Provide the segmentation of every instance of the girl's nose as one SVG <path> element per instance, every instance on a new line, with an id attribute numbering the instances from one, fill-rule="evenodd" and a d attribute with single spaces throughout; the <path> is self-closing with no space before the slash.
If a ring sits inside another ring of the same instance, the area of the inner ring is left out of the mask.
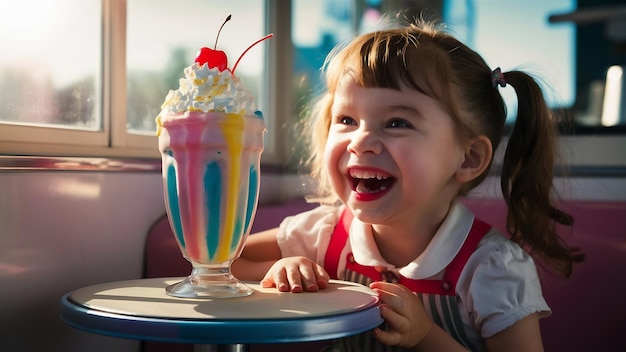
<path id="1" fill-rule="evenodd" d="M 359 128 L 358 130 L 354 131 L 350 137 L 350 141 L 347 147 L 348 151 L 355 154 L 361 154 L 370 153 L 379 154 L 382 152 L 383 148 L 382 142 L 376 132 Z"/>

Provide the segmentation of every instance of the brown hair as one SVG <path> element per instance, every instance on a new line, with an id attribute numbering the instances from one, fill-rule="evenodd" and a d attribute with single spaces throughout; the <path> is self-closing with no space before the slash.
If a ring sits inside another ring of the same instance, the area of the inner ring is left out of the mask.
<path id="1" fill-rule="evenodd" d="M 362 35 L 330 53 L 325 66 L 327 90 L 314 107 L 312 125 L 310 164 L 312 174 L 319 182 L 318 200 L 336 201 L 323 168 L 324 150 L 329 130 L 334 91 L 339 79 L 347 72 L 363 87 L 399 89 L 402 83 L 441 102 L 453 119 L 461 138 L 470 138 L 480 135 L 488 137 L 495 151 L 503 137 L 506 115 L 506 107 L 498 90 L 492 82 L 492 71 L 478 54 L 451 36 L 439 31 L 432 23 L 420 22 L 400 28 L 382 30 Z M 583 260 L 570 250 L 556 232 L 555 223 L 571 225 L 573 221 L 571 216 L 556 208 L 553 202 L 553 171 L 556 154 L 556 127 L 541 89 L 532 77 L 520 71 L 504 72 L 504 80 L 515 89 L 518 100 L 517 119 L 508 143 L 502 167 L 501 188 L 508 207 L 507 227 L 512 239 L 565 277 L 571 275 L 573 261 Z M 466 185 L 461 191 L 462 196 L 487 178 L 493 160 L 481 176 Z"/>

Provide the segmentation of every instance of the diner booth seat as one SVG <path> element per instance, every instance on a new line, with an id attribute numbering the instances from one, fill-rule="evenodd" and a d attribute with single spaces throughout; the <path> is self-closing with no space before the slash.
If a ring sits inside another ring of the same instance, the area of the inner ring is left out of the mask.
<path id="1" fill-rule="evenodd" d="M 563 280 L 540 269 L 544 296 L 553 311 L 551 316 L 540 321 L 545 350 L 573 352 L 580 351 L 626 351 L 626 340 L 623 336 L 626 325 L 626 307 L 621 296 L 626 290 L 626 202 L 575 200 L 567 200 L 560 205 L 576 218 L 572 228 L 559 228 L 560 234 L 570 245 L 580 247 L 586 255 L 585 261 L 575 266 L 571 278 Z M 187 276 L 191 269 L 190 263 L 183 260 L 165 215 L 155 222 L 149 232 L 146 245 L 145 277 Z M 253 226 L 252 233 L 277 226 L 284 217 L 309 209 L 314 206 L 298 200 L 278 205 L 263 206 L 259 208 Z M 469 198 L 463 202 L 478 216 L 503 232 L 505 228 L 506 207 L 502 200 Z M 250 352 L 319 351 L 325 342 L 311 343 L 258 345 L 250 346 Z M 192 346 L 144 342 L 144 352 L 193 351 Z"/>

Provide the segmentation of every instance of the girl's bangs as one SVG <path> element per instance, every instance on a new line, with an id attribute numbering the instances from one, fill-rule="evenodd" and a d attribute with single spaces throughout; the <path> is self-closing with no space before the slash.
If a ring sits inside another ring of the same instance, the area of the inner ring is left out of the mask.
<path id="1" fill-rule="evenodd" d="M 436 74 L 437 70 L 433 65 L 433 55 L 440 56 L 432 52 L 434 48 L 422 45 L 416 37 L 404 31 L 398 30 L 394 31 L 376 32 L 362 37 L 340 51 L 331 60 L 327 68 L 327 80 L 329 92 L 333 92 L 338 82 L 344 75 L 349 74 L 360 86 L 368 88 L 383 88 L 400 90 L 403 85 L 417 90 L 434 98 L 439 98 L 437 93 L 441 85 Z"/>

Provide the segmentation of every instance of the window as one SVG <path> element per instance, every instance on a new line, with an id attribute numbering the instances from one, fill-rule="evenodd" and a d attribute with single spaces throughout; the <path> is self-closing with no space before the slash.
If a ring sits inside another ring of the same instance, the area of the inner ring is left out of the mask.
<path id="1" fill-rule="evenodd" d="M 2 52 L 0 61 L 0 141 L 60 142 L 64 140 L 86 145 L 103 145 L 107 142 L 104 133 L 105 127 L 102 113 L 101 36 L 100 19 L 102 15 L 100 0 L 65 0 L 61 1 L 29 0 L 20 1 L 0 0 L 0 45 Z"/>
<path id="2" fill-rule="evenodd" d="M 482 0 L 471 1 L 461 0 L 445 0 L 444 5 L 444 21 L 450 30 L 463 42 L 481 54 L 491 68 L 501 67 L 503 72 L 515 69 L 520 69 L 535 75 L 541 79 L 539 83 L 546 93 L 547 101 L 552 108 L 568 108 L 573 105 L 575 98 L 575 26 L 570 23 L 551 23 L 547 20 L 551 14 L 571 12 L 576 8 L 575 0 L 540 0 L 506 1 Z M 500 90 L 506 100 L 510 121 L 514 120 L 517 107 L 515 93 L 510 86 Z"/>
<path id="3" fill-rule="evenodd" d="M 101 13 L 98 0 L 53 2 L 31 0 L 19 1 L 1 0 L 0 5 L 0 42 L 3 49 L 0 58 L 0 120 L 17 124 L 46 125 L 96 131 L 102 130 L 102 118 L 100 112 L 100 34 L 99 27 L 92 24 L 98 23 Z M 74 16 L 73 12 L 79 12 L 82 16 Z M 70 43 L 73 45 L 60 45 L 64 43 Z"/>

